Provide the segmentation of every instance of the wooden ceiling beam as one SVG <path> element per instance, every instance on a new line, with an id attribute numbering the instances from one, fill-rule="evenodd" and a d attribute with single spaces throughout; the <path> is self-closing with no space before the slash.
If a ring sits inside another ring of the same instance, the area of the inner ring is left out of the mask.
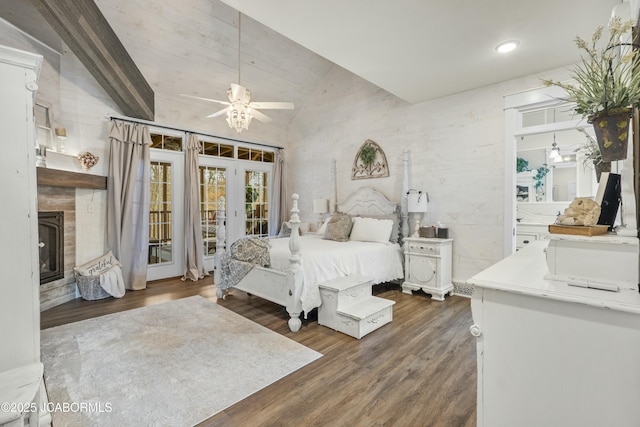
<path id="1" fill-rule="evenodd" d="M 93 0 L 30 0 L 46 20 L 94 77 L 107 93 L 122 110 L 125 115 L 150 121 L 154 121 L 154 93 L 142 74 Z"/>

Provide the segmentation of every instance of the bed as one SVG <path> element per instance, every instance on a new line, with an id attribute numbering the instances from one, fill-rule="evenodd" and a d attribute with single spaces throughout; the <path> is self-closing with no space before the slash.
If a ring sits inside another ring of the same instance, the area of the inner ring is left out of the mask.
<path id="1" fill-rule="evenodd" d="M 298 205 L 298 195 L 294 193 L 290 219 L 291 237 L 285 238 L 270 239 L 270 268 L 255 266 L 232 288 L 240 290 L 286 307 L 290 318 L 288 322 L 290 330 L 294 332 L 299 330 L 302 323 L 300 316 L 323 304 L 320 297 L 319 285 L 336 278 L 354 275 L 363 275 L 371 278 L 375 284 L 403 278 L 402 250 L 398 243 L 390 243 L 353 241 L 339 242 L 324 239 L 319 235 L 298 236 L 298 230 L 300 223 Z M 390 202 L 385 196 L 370 187 L 362 187 L 337 205 L 337 211 L 353 216 L 372 217 L 397 217 L 396 225 L 393 230 L 398 238 L 400 222 L 397 203 Z M 218 298 L 224 298 L 229 290 L 222 278 L 220 261 L 226 249 L 224 243 L 224 229 L 220 227 L 214 275 Z"/>

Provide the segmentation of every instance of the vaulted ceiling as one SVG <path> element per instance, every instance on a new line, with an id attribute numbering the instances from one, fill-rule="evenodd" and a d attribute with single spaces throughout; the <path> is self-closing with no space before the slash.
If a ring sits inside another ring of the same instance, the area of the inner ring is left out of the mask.
<path id="1" fill-rule="evenodd" d="M 242 82 L 252 90 L 254 99 L 260 101 L 293 101 L 298 107 L 304 104 L 328 70 L 336 64 L 410 103 L 416 103 L 575 63 L 580 59 L 572 39 L 577 35 L 589 37 L 597 25 L 606 24 L 613 8 L 623 5 L 619 0 L 540 0 L 535 2 L 506 0 L 400 0 L 393 2 L 373 2 L 365 0 L 327 0 L 316 2 L 293 0 L 181 0 L 179 9 L 170 0 L 100 0 L 95 2 L 153 89 L 164 89 L 160 97 L 171 97 L 175 103 L 192 102 L 178 98 L 178 92 L 225 100 L 228 83 L 238 81 L 238 10 L 251 18 L 243 19 L 241 56 Z M 3 0 L 0 4 L 0 16 L 57 50 L 62 51 L 60 39 L 26 0 Z M 519 39 L 520 47 L 510 55 L 499 55 L 494 49 L 496 44 L 507 39 Z M 294 116 L 295 111 L 272 111 L 269 115 L 285 123 Z M 202 104 L 202 116 L 216 111 L 217 105 Z M 151 57 L 165 55 L 161 67 Z"/>
<path id="2" fill-rule="evenodd" d="M 589 38 L 597 26 L 606 24 L 614 7 L 622 5 L 620 0 L 479 0 L 398 0 L 394 1 L 344 0 L 305 1 L 295 0 L 221 0 L 307 48 L 410 103 L 416 103 L 575 63 L 580 58 L 572 39 L 577 35 Z M 520 44 L 517 50 L 508 55 L 496 53 L 496 44 L 508 40 L 518 40 Z"/>

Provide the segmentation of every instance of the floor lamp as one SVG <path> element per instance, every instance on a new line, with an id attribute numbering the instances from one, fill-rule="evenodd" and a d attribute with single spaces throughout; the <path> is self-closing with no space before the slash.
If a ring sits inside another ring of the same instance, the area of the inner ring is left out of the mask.
<path id="1" fill-rule="evenodd" d="M 419 230 L 421 222 L 423 218 L 424 213 L 428 211 L 428 193 L 416 190 L 409 190 L 407 197 L 407 211 L 414 214 L 415 220 L 415 227 L 414 232 L 411 237 L 419 237 Z"/>

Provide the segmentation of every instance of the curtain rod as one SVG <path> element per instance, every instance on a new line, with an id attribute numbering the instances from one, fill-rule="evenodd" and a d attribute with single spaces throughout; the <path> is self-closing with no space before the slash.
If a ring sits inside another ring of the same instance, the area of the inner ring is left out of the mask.
<path id="1" fill-rule="evenodd" d="M 159 124 L 154 122 L 142 119 L 132 118 L 124 116 L 111 115 L 107 117 L 111 120 L 120 120 L 129 122 L 134 123 L 144 124 L 165 129 L 173 130 L 183 132 L 188 132 L 200 135 L 223 139 L 225 140 L 249 144 L 262 146 L 277 149 L 284 149 L 284 147 L 275 145 L 257 142 L 246 141 L 212 134 L 173 126 Z"/>

